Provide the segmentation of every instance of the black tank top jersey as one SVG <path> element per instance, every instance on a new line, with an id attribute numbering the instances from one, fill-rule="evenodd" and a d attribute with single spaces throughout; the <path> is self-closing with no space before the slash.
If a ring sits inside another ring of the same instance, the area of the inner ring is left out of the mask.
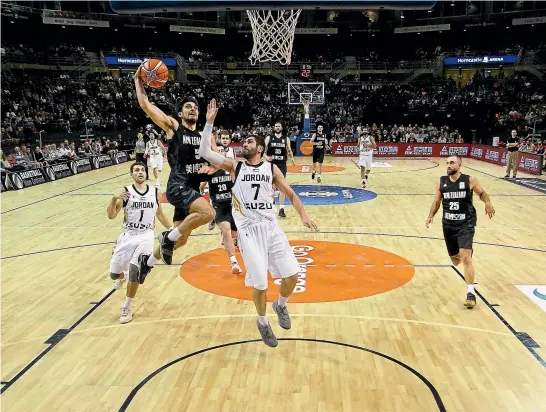
<path id="1" fill-rule="evenodd" d="M 470 175 L 461 174 L 458 180 L 453 183 L 447 175 L 440 178 L 440 191 L 442 195 L 442 203 L 443 209 L 442 224 L 450 226 L 467 226 L 474 227 L 476 224 L 476 213 L 473 204 L 473 193 L 470 187 Z"/>
<path id="2" fill-rule="evenodd" d="M 317 133 L 315 137 L 315 141 L 316 145 L 313 146 L 314 150 L 319 152 L 325 150 L 325 146 L 327 142 L 326 135 Z"/>
<path id="3" fill-rule="evenodd" d="M 212 202 L 214 204 L 222 203 L 227 202 L 231 202 L 232 198 L 231 190 L 234 184 L 232 180 L 231 173 L 227 172 L 223 170 L 219 170 L 211 176 L 212 178 L 209 183 L 209 195 Z"/>
<path id="4" fill-rule="evenodd" d="M 204 175 L 200 175 L 199 171 L 201 167 L 209 164 L 198 156 L 199 148 L 201 140 L 201 136 L 197 131 L 193 131 L 180 124 L 179 128 L 175 132 L 171 140 L 169 141 L 167 158 L 171 170 L 168 184 L 185 185 L 189 185 L 194 188 L 199 186 L 200 181 L 209 181 L 211 176 Z"/>
<path id="5" fill-rule="evenodd" d="M 287 148 L 286 146 L 287 138 L 283 133 L 280 138 L 273 134 L 269 137 L 269 143 L 266 155 L 271 158 L 271 163 L 275 164 L 286 163 L 287 161 Z"/>

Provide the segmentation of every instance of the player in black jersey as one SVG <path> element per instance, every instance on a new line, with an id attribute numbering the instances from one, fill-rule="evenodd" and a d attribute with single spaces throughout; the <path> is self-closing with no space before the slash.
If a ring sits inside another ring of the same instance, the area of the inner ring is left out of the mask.
<path id="1" fill-rule="evenodd" d="M 134 79 L 137 98 L 140 106 L 157 126 L 165 131 L 168 144 L 168 151 L 167 158 L 171 169 L 166 190 L 167 199 L 175 208 L 173 220 L 174 229 L 161 233 L 159 237 L 160 246 L 144 263 L 141 269 L 145 272 L 155 265 L 156 261 L 160 258 L 167 264 L 171 264 L 174 249 L 184 245 L 193 230 L 210 222 L 215 217 L 215 212 L 211 205 L 200 194 L 199 188 L 201 180 L 210 180 L 210 176 L 199 173 L 200 169 L 209 163 L 198 156 L 201 136 L 196 130 L 199 111 L 198 103 L 194 98 L 188 97 L 184 98 L 177 107 L 178 120 L 166 114 L 148 100 L 140 75 L 141 65 L 135 74 Z M 211 130 L 204 130 L 203 138 L 211 139 L 211 145 L 216 149 L 216 143 L 211 138 Z"/>
<path id="2" fill-rule="evenodd" d="M 235 246 L 234 239 L 237 232 L 237 228 L 232 215 L 232 197 L 231 190 L 233 186 L 232 176 L 229 172 L 220 169 L 210 176 L 212 177 L 208 183 L 210 200 L 216 212 L 215 221 L 222 235 L 222 244 L 227 253 L 231 263 L 233 274 L 240 274 L 242 271 L 235 255 Z M 223 154 L 225 157 L 235 159 L 233 148 L 228 147 L 231 142 L 228 132 L 220 132 L 221 140 L 221 145 L 218 149 L 219 153 Z M 201 183 L 201 190 L 203 194 L 205 183 Z"/>
<path id="3" fill-rule="evenodd" d="M 464 275 L 467 285 L 467 295 L 465 306 L 470 309 L 476 305 L 476 300 L 474 288 L 474 281 L 475 277 L 472 259 L 472 246 L 477 217 L 472 201 L 473 193 L 476 193 L 485 204 L 485 214 L 492 218 L 495 212 L 489 196 L 475 178 L 460 172 L 462 160 L 459 156 L 452 156 L 447 159 L 447 176 L 442 176 L 436 189 L 435 198 L 426 221 L 426 227 L 428 228 L 442 203 L 443 213 L 442 221 L 444 237 L 449 255 L 455 267 L 462 262 L 464 266 Z"/>
<path id="4" fill-rule="evenodd" d="M 295 166 L 295 162 L 293 156 L 289 139 L 287 135 L 283 133 L 283 128 L 280 122 L 274 124 L 274 134 L 267 136 L 265 140 L 266 148 L 266 152 L 264 159 L 277 166 L 285 178 L 287 173 L 287 158 L 289 157 L 293 165 Z M 284 193 L 280 193 L 279 200 L 280 207 L 279 212 L 279 217 L 285 218 L 284 205 L 285 197 Z M 278 191 L 275 187 L 275 194 L 277 195 Z"/>
<path id="5" fill-rule="evenodd" d="M 313 145 L 313 164 L 312 179 L 315 179 L 315 175 L 318 168 L 317 182 L 321 184 L 321 179 L 322 165 L 324 161 L 324 157 L 327 144 L 328 146 L 328 141 L 326 136 L 323 132 L 323 126 L 319 125 L 317 128 L 317 132 L 313 134 L 310 141 Z"/>

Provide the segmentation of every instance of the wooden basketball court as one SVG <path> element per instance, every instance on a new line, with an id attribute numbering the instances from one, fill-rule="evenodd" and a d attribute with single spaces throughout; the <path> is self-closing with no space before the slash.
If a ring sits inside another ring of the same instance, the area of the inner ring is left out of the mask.
<path id="1" fill-rule="evenodd" d="M 393 167 L 374 168 L 367 188 L 378 196 L 369 201 L 306 207 L 321 229 L 317 234 L 304 229 L 290 206 L 281 224 L 309 266 L 302 292 L 289 305 L 293 326 L 288 332 L 280 328 L 269 304 L 268 314 L 280 346 L 270 349 L 259 340 L 250 290 L 244 292 L 243 279 L 230 279 L 225 275 L 229 262 L 224 254 L 212 251 L 220 247 L 220 235 L 204 228 L 196 232 L 186 247 L 176 252 L 173 266 L 157 266 L 136 295 L 133 322 L 119 325 L 119 312 L 126 290 L 113 291 L 108 269 L 112 247 L 121 230 L 121 215 L 113 222 L 105 215 L 110 196 L 131 182 L 127 164 L 101 169 L 25 190 L 2 194 L 2 317 L 1 402 L 4 411 L 392 411 L 546 411 L 546 313 L 514 285 L 543 285 L 546 256 L 545 194 L 502 180 L 502 168 L 465 158 L 463 172 L 476 176 L 490 194 L 497 213 L 493 220 L 486 219 L 482 202 L 474 199 L 479 215 L 474 253 L 479 304 L 471 311 L 462 306 L 467 291 L 458 271 L 452 267 L 443 242 L 440 213 L 429 231 L 424 226 L 435 185 L 445 170 L 443 159 L 383 160 Z M 325 163 L 335 171 L 323 174 L 322 185 L 359 187 L 359 172 L 351 158 L 327 158 Z M 288 180 L 294 184 L 313 184 L 309 173 L 291 173 Z M 356 298 L 340 299 L 342 290 L 356 291 Z M 309 164 L 311 159 L 297 159 L 302 164 Z M 172 206 L 164 204 L 171 218 Z M 278 293 L 270 287 L 272 300 Z"/>

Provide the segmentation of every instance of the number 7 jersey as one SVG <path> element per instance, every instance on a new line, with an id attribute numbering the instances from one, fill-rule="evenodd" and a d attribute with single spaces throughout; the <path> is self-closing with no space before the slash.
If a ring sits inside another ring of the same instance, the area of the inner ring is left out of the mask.
<path id="1" fill-rule="evenodd" d="M 124 231 L 128 233 L 144 233 L 148 231 L 153 231 L 155 227 L 155 217 L 157 212 L 159 199 L 158 198 L 158 190 L 147 185 L 144 193 L 139 192 L 134 185 L 125 187 L 125 191 L 129 194 L 129 199 L 123 203 L 124 215 Z"/>
<path id="2" fill-rule="evenodd" d="M 245 162 L 238 162 L 235 173 L 235 181 L 232 190 L 232 207 L 233 217 L 238 228 L 244 228 L 265 221 L 277 222 L 276 212 L 274 207 L 273 172 L 273 165 L 265 160 L 256 165 L 250 165 Z"/>

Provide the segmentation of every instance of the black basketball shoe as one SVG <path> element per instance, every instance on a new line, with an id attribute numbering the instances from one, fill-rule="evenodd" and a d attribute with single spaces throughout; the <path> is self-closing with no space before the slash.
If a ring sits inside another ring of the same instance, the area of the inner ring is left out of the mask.
<path id="1" fill-rule="evenodd" d="M 161 259 L 165 264 L 169 265 L 172 263 L 172 259 L 175 243 L 175 242 L 168 239 L 168 235 L 171 231 L 165 231 L 160 234 L 158 238 L 160 245 L 160 255 Z"/>

